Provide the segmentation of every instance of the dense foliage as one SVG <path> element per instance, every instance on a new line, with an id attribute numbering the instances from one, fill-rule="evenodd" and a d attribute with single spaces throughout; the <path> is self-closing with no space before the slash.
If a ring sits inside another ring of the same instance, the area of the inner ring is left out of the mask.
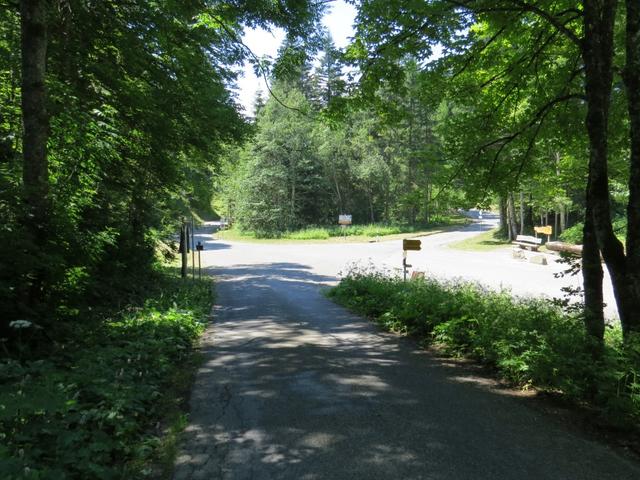
<path id="1" fill-rule="evenodd" d="M 158 440 L 157 422 L 164 419 L 163 406 L 177 368 L 182 367 L 210 307 L 209 285 L 178 283 L 155 274 L 158 253 L 184 215 L 196 211 L 210 213 L 211 183 L 225 145 L 240 141 L 250 130 L 232 91 L 239 67 L 246 58 L 257 64 L 240 40 L 244 27 L 285 28 L 293 42 L 311 34 L 323 5 L 305 1 L 220 1 L 216 0 L 99 2 L 79 0 L 1 0 L 0 5 L 0 244 L 0 478 L 136 478 Z M 141 294 L 149 302 L 130 301 Z M 161 249 L 170 258 L 170 248 Z"/>
<path id="2" fill-rule="evenodd" d="M 404 90 L 395 93 L 386 87 L 380 90 L 381 99 L 390 108 L 385 116 L 373 106 L 354 108 L 344 102 L 350 98 L 344 88 L 347 83 L 343 60 L 328 38 L 323 45 L 318 66 L 314 69 L 307 59 L 301 59 L 297 67 L 276 78 L 271 99 L 257 105 L 254 134 L 242 148 L 228 152 L 225 174 L 218 180 L 216 207 L 219 213 L 233 221 L 243 230 L 266 236 L 275 236 L 312 225 L 336 225 L 338 214 L 351 214 L 355 224 L 383 222 L 398 225 L 424 225 L 456 206 L 465 205 L 463 192 L 443 189 L 448 171 L 441 150 L 441 142 L 434 130 L 436 119 L 441 114 L 421 88 L 416 62 L 407 60 L 405 67 L 415 75 L 407 79 Z"/>
<path id="3" fill-rule="evenodd" d="M 444 155 L 461 187 L 472 198 L 482 201 L 491 195 L 498 195 L 504 230 L 512 237 L 529 229 L 535 221 L 549 223 L 544 211 L 555 210 L 557 232 L 579 217 L 584 221 L 582 236 L 582 271 L 585 301 L 584 318 L 590 335 L 602 341 L 604 330 L 602 289 L 603 277 L 602 255 L 611 278 L 624 335 L 640 330 L 640 182 L 640 8 L 636 0 L 539 0 L 478 0 L 407 2 L 399 0 L 369 0 L 359 3 L 355 37 L 346 55 L 360 69 L 359 96 L 376 104 L 382 81 L 400 88 L 409 76 L 402 64 L 407 57 L 418 59 L 425 85 L 431 85 L 447 105 L 447 118 L 441 123 Z M 628 226 L 625 241 L 619 239 L 612 219 L 624 214 Z"/>
<path id="4" fill-rule="evenodd" d="M 14 337 L 15 332 L 7 327 L 10 321 L 22 318 L 53 329 L 60 319 L 72 318 L 83 304 L 91 305 L 102 289 L 115 283 L 127 287 L 130 276 L 151 268 L 157 239 L 173 229 L 183 213 L 210 208 L 211 182 L 224 144 L 240 140 L 248 127 L 231 92 L 238 65 L 249 56 L 239 39 L 244 26 L 284 26 L 293 39 L 309 33 L 318 17 L 320 7 L 303 2 L 226 2 L 197 0 L 182 2 L 99 2 L 39 0 L 35 2 L 3 2 L 0 11 L 0 238 L 0 335 Z"/>
<path id="5" fill-rule="evenodd" d="M 328 295 L 340 303 L 362 314 L 372 317 L 385 328 L 413 335 L 422 340 L 443 345 L 450 353 L 468 355 L 497 368 L 504 377 L 516 384 L 562 393 L 566 398 L 580 402 L 586 401 L 595 406 L 611 421 L 621 425 L 630 420 L 634 423 L 640 419 L 640 345 L 636 339 L 623 346 L 620 326 L 608 328 L 601 358 L 593 360 L 593 339 L 588 336 L 581 320 L 544 300 L 514 299 L 509 291 L 495 292 L 471 283 L 443 282 L 428 277 L 407 282 L 371 268 L 354 267 Z"/>
<path id="6" fill-rule="evenodd" d="M 174 378 L 188 376 L 188 362 L 193 354 L 192 346 L 207 322 L 212 301 L 210 280 L 186 282 L 166 272 L 146 279 L 139 302 L 123 306 L 121 311 L 104 312 L 98 317 L 85 320 L 63 344 L 56 343 L 47 359 L 31 360 L 22 357 L 0 360 L 0 476 L 4 479 L 48 479 L 57 478 L 80 479 L 143 478 L 161 442 L 162 430 L 157 422 L 164 421 L 168 409 L 177 401 Z M 25 344 L 36 326 L 24 324 L 17 327 Z"/>

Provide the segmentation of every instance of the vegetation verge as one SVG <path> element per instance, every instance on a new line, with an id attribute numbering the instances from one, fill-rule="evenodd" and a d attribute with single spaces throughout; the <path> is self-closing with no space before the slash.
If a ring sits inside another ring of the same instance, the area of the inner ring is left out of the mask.
<path id="1" fill-rule="evenodd" d="M 586 334 L 581 320 L 576 315 L 565 313 L 552 302 L 538 299 L 514 298 L 508 291 L 494 292 L 476 284 L 460 282 L 446 282 L 428 278 L 406 282 L 371 268 L 353 267 L 340 284 L 328 292 L 329 297 L 353 311 L 371 317 L 386 329 L 412 335 L 422 340 L 439 344 L 450 354 L 469 356 L 495 367 L 506 379 L 523 387 L 533 386 L 539 389 L 558 393 L 567 399 L 590 407 L 609 424 L 637 429 L 640 416 L 640 340 L 635 337 L 623 344 L 621 330 L 617 325 L 607 329 L 604 348 L 599 358 L 594 359 L 594 345 Z"/>
<path id="2" fill-rule="evenodd" d="M 353 225 L 342 228 L 338 226 L 324 227 L 309 227 L 299 230 L 288 232 L 284 232 L 276 236 L 261 234 L 256 232 L 244 231 L 234 228 L 218 232 L 216 236 L 221 239 L 230 240 L 255 241 L 342 241 L 356 242 L 365 241 L 383 237 L 387 240 L 398 239 L 409 235 L 414 236 L 427 235 L 441 232 L 447 227 L 466 223 L 467 219 L 460 217 L 441 217 L 436 221 L 421 226 L 376 224 L 358 225 Z"/>
<path id="3" fill-rule="evenodd" d="M 184 415 L 179 407 L 197 361 L 193 346 L 206 324 L 212 300 L 210 280 L 185 282 L 166 269 L 151 281 L 144 300 L 106 318 L 89 321 L 77 331 L 72 340 L 58 346 L 46 359 L 28 360 L 13 358 L 0 360 L 0 478 L 9 480 L 57 478 L 80 479 L 144 478 L 170 472 L 177 433 L 184 424 Z"/>

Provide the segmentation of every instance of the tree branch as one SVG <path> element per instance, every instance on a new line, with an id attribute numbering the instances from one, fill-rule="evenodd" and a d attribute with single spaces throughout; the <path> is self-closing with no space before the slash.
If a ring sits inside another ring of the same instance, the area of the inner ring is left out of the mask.
<path id="1" fill-rule="evenodd" d="M 253 59 L 258 67 L 260 74 L 264 81 L 267 90 L 271 97 L 275 99 L 278 104 L 287 109 L 294 111 L 308 117 L 308 113 L 296 107 L 294 107 L 286 104 L 274 93 L 269 84 L 267 72 L 262 66 L 260 60 L 254 52 L 230 29 L 228 27 L 224 22 L 215 16 L 210 16 L 225 32 L 231 39 L 242 47 Z"/>
<path id="2" fill-rule="evenodd" d="M 580 48 L 582 48 L 582 40 L 573 31 L 566 27 L 566 24 L 562 23 L 555 17 L 549 13 L 543 10 L 536 5 L 531 4 L 524 0 L 510 0 L 515 4 L 526 10 L 531 12 L 542 18 L 555 27 L 560 32 Z"/>
<path id="3" fill-rule="evenodd" d="M 478 0 L 446 0 L 450 3 L 474 13 L 505 12 L 520 12 L 524 11 L 533 13 L 546 21 L 560 32 L 581 49 L 582 49 L 582 39 L 579 37 L 563 23 L 551 14 L 543 10 L 536 5 L 531 4 L 523 0 L 507 0 L 514 6 L 501 5 L 486 7 L 479 5 L 473 5 L 478 3 Z M 564 15 L 566 11 L 560 12 Z M 577 17 L 572 17 L 570 21 Z"/>

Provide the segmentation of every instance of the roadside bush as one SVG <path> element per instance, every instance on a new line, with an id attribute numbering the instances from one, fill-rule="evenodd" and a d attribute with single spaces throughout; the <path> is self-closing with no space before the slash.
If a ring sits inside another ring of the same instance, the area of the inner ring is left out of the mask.
<path id="1" fill-rule="evenodd" d="M 560 240 L 568 243 L 577 244 L 582 244 L 583 230 L 584 226 L 583 222 L 580 222 L 563 231 L 559 236 Z M 626 241 L 627 225 L 626 217 L 621 216 L 615 218 L 613 221 L 613 228 L 616 235 L 620 241 L 624 242 Z"/>
<path id="2" fill-rule="evenodd" d="M 74 340 L 67 343 L 46 359 L 23 361 L 16 359 L 5 359 L 0 362 L 0 479 L 85 479 L 142 478 L 145 472 L 142 467 L 151 457 L 160 441 L 156 423 L 162 419 L 171 386 L 171 378 L 190 356 L 192 344 L 203 330 L 211 302 L 209 282 L 183 282 L 176 278 L 166 279 L 162 287 L 140 307 L 130 307 L 113 318 L 79 330 Z"/>
<path id="3" fill-rule="evenodd" d="M 387 329 L 413 335 L 424 341 L 437 343 L 453 355 L 467 355 L 497 368 L 506 379 L 522 386 L 532 385 L 541 389 L 562 393 L 567 398 L 579 402 L 587 401 L 615 423 L 624 424 L 630 419 L 640 420 L 640 339 L 633 339 L 623 344 L 620 327 L 607 328 L 605 347 L 601 359 L 595 361 L 592 354 L 594 348 L 579 316 L 567 314 L 550 302 L 540 299 L 515 298 L 507 291 L 496 292 L 472 283 L 456 281 L 442 281 L 431 278 L 419 279 L 408 282 L 370 267 L 352 267 L 337 287 L 329 291 L 329 296 L 350 309 L 373 318 Z"/>

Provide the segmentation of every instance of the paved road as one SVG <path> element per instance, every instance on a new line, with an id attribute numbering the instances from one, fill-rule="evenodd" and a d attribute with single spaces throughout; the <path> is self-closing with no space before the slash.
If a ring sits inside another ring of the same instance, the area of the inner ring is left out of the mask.
<path id="1" fill-rule="evenodd" d="M 322 248 L 309 249 L 303 262 L 295 247 L 230 244 L 216 242 L 208 244 L 207 263 L 215 266 L 218 296 L 215 309 L 215 321 L 204 337 L 205 362 L 197 377 L 191 400 L 191 416 L 175 472 L 174 479 L 310 479 L 639 479 L 640 467 L 603 446 L 568 432 L 539 412 L 527 407 L 524 399 L 487 387 L 486 383 L 417 349 L 412 342 L 378 331 L 374 326 L 328 301 L 320 293 L 321 286 L 336 280 L 331 272 L 338 260 L 327 258 Z M 396 255 L 383 244 L 360 247 L 359 255 L 376 248 L 391 256 Z M 335 246 L 335 257 L 341 259 L 347 247 Z"/>
<path id="2" fill-rule="evenodd" d="M 498 222 L 497 216 L 484 214 L 481 221 L 460 229 L 437 235 L 422 237 L 422 251 L 410 252 L 408 261 L 416 269 L 441 278 L 461 278 L 479 282 L 495 289 L 510 289 L 515 295 L 557 297 L 563 297 L 562 287 L 581 287 L 582 275 L 559 278 L 554 276 L 566 269 L 565 265 L 556 262 L 557 256 L 547 255 L 548 265 L 544 266 L 513 259 L 510 247 L 482 253 L 461 251 L 447 247 L 449 243 L 463 240 L 496 227 Z M 402 263 L 401 241 L 382 241 L 377 243 L 315 244 L 262 244 L 235 242 L 213 241 L 210 235 L 201 238 L 206 247 L 205 258 L 209 265 L 230 266 L 241 264 L 261 264 L 288 262 L 304 265 L 316 274 L 332 277 L 329 281 L 336 281 L 340 273 L 346 271 L 349 264 L 373 265 L 399 271 Z M 610 281 L 606 274 L 604 289 L 605 314 L 611 318 L 618 317 Z"/>

